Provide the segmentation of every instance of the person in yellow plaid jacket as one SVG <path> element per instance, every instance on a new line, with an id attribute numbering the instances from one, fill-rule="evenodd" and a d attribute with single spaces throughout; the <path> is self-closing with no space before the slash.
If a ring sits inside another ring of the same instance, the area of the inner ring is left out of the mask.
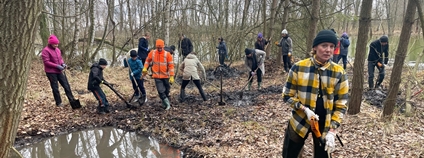
<path id="1" fill-rule="evenodd" d="M 348 100 L 348 91 L 349 89 L 347 76 L 343 68 L 330 60 L 332 56 L 338 40 L 334 33 L 329 30 L 321 30 L 314 39 L 312 53 L 313 57 L 299 61 L 290 70 L 288 78 L 283 90 L 283 94 L 284 102 L 289 104 L 293 109 L 291 118 L 289 120 L 288 128 L 286 129 L 283 148 L 283 157 L 289 158 L 298 156 L 308 135 L 311 131 L 311 118 L 317 118 L 319 125 L 319 130 L 322 136 L 318 138 L 313 133 L 314 151 L 314 157 L 321 157 L 319 158 L 331 157 L 330 154 L 335 149 L 335 142 L 336 130 L 340 125 L 347 108 L 346 104 Z"/>

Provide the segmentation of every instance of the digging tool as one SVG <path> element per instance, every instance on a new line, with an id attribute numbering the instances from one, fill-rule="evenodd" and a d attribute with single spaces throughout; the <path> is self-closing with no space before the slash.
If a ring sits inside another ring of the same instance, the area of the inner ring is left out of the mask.
<path id="1" fill-rule="evenodd" d="M 79 99 L 71 98 L 74 100 L 69 100 L 70 104 L 73 110 L 74 109 L 78 109 L 82 107 Z M 67 77 L 66 72 L 66 68 L 63 72 L 64 76 L 65 76 L 66 80 L 68 80 Z M 68 84 L 70 87 L 69 83 Z"/>
<path id="2" fill-rule="evenodd" d="M 114 89 L 112 85 L 108 83 L 103 83 L 112 90 L 120 99 L 124 101 L 127 107 L 127 108 L 131 108 L 132 106 L 119 92 L 115 89 Z"/>
<path id="3" fill-rule="evenodd" d="M 310 121 L 311 123 L 311 129 L 312 131 L 315 135 L 320 141 L 321 146 L 324 147 L 326 145 L 323 138 L 321 138 L 321 132 L 319 130 L 319 124 L 317 119 L 313 116 L 312 116 Z M 343 148 L 344 145 L 341 140 L 339 136 L 336 133 L 336 136 L 340 143 Z"/>
<path id="4" fill-rule="evenodd" d="M 137 87 L 139 91 L 139 96 L 141 92 L 142 92 L 138 85 L 137 81 L 134 76 L 134 75 L 130 75 L 132 76 L 132 80 L 135 82 L 136 86 Z M 146 98 L 138 98 L 138 101 L 137 101 L 141 107 L 145 102 Z M 132 74 L 132 71 L 128 61 L 128 59 L 125 59 L 126 62 L 129 68 L 131 74 Z M 134 97 L 134 95 L 133 95 L 130 100 L 131 101 Z M 145 97 L 147 97 L 146 95 Z"/>
<path id="5" fill-rule="evenodd" d="M 247 82 L 243 87 L 244 88 L 240 90 L 242 91 L 237 92 L 239 96 L 239 99 L 242 99 L 243 97 L 244 91 L 246 87 L 253 78 L 254 75 L 251 75 L 251 78 L 250 76 Z M 257 70 L 256 68 L 254 72 L 256 72 L 259 68 L 261 66 L 258 66 Z"/>
<path id="6" fill-rule="evenodd" d="M 225 102 L 223 102 L 223 93 L 222 89 L 223 85 L 222 84 L 223 82 L 222 77 L 223 79 L 222 68 L 219 69 L 221 70 L 220 77 L 220 102 L 217 104 L 221 105 L 225 105 Z"/>

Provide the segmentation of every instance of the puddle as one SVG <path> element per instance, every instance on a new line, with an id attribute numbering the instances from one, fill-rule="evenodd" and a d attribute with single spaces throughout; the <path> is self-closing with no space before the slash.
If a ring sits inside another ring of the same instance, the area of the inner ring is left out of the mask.
<path id="1" fill-rule="evenodd" d="M 118 129 L 110 127 L 102 128 L 76 132 L 51 138 L 35 144 L 17 150 L 26 158 L 43 158 L 86 157 L 112 158 L 119 157 L 144 158 L 180 158 L 184 154 L 179 150 L 164 144 L 160 144 L 157 140 L 151 137 L 140 136 L 133 132 L 128 132 Z M 15 155 L 14 157 L 19 157 Z"/>

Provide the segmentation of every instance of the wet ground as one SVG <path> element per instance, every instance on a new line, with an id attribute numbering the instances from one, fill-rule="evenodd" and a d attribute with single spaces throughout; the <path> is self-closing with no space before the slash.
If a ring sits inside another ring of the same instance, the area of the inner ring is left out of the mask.
<path id="1" fill-rule="evenodd" d="M 371 105 L 381 108 L 383 108 L 384 104 L 383 103 L 387 97 L 388 93 L 388 89 L 374 89 L 372 90 L 365 90 L 363 94 L 363 99 L 368 103 Z M 400 106 L 405 103 L 405 101 L 404 96 L 399 93 L 397 98 L 396 101 L 396 106 Z"/>

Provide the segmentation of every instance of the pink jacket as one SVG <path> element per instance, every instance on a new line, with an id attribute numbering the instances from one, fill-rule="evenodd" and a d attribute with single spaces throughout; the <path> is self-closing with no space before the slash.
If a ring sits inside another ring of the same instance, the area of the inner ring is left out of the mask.
<path id="1" fill-rule="evenodd" d="M 61 52 L 59 48 L 54 48 L 47 46 L 42 50 L 42 56 L 41 54 L 44 64 L 44 68 L 46 73 L 61 73 L 61 69 L 60 71 L 57 67 L 58 65 L 62 65 L 64 63 L 63 59 L 61 55 Z"/>

